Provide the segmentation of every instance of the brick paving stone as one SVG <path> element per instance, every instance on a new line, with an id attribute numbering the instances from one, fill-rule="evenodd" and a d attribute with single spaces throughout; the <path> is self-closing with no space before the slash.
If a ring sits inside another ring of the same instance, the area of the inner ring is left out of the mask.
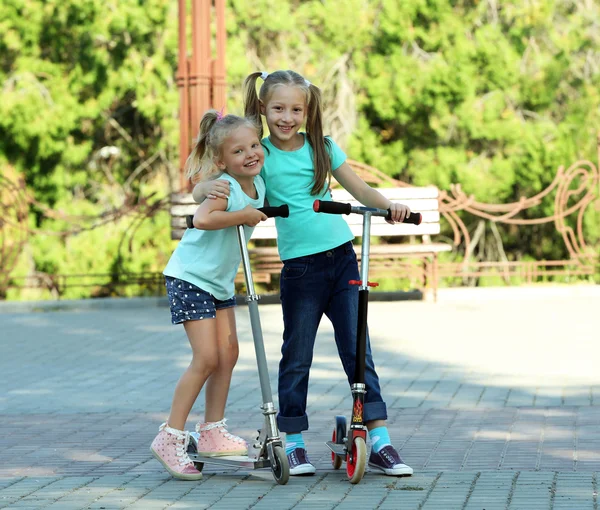
<path id="1" fill-rule="evenodd" d="M 406 461 L 416 469 L 413 478 L 386 477 L 368 468 L 361 484 L 349 485 L 344 468 L 334 472 L 325 441 L 330 438 L 336 414 L 349 415 L 351 400 L 327 320 L 321 327 L 316 347 L 308 403 L 310 429 L 304 434 L 310 456 L 318 470 L 314 477 L 293 477 L 285 487 L 276 484 L 269 469 L 253 471 L 205 464 L 203 481 L 189 483 L 173 480 L 149 454 L 148 447 L 168 411 L 173 388 L 191 355 L 183 330 L 169 325 L 167 308 L 154 306 L 69 309 L 62 311 L 0 313 L 0 371 L 3 375 L 0 397 L 0 508 L 75 510 L 87 508 L 172 509 L 195 508 L 277 510 L 281 509 L 476 510 L 581 510 L 598 510 L 597 473 L 600 469 L 600 376 L 593 361 L 599 358 L 593 301 L 575 296 L 567 300 L 539 295 L 524 307 L 517 288 L 511 300 L 485 300 L 441 300 L 439 304 L 409 302 L 372 302 L 369 309 L 369 325 L 375 360 L 387 404 L 390 435 Z M 237 309 L 241 356 L 233 377 L 227 413 L 231 429 L 252 441 L 263 421 L 259 406 L 259 389 L 247 311 L 243 306 Z M 274 397 L 282 324 L 279 306 L 260 306 Z M 187 424 L 190 429 L 202 416 L 202 395 Z M 570 329 L 576 322 L 579 334 L 569 336 Z M 511 321 L 498 321 L 497 317 L 511 317 Z M 560 339 L 571 337 L 568 347 Z"/>

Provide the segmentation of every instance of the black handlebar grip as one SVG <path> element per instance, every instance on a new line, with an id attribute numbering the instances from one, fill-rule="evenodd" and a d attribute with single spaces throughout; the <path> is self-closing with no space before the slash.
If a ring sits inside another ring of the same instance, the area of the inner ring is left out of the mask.
<path id="1" fill-rule="evenodd" d="M 313 210 L 316 212 L 332 214 L 351 214 L 351 204 L 347 203 L 342 203 L 338 202 L 328 201 L 315 200 L 313 204 Z"/>
<path id="2" fill-rule="evenodd" d="M 268 217 L 281 217 L 285 218 L 289 217 L 289 208 L 287 204 L 283 204 L 283 205 L 275 207 L 268 207 L 258 208 L 258 210 L 264 213 Z M 193 215 L 186 215 L 186 225 L 188 229 L 195 228 L 193 224 Z"/>
<path id="3" fill-rule="evenodd" d="M 413 224 L 416 225 L 420 225 L 422 221 L 422 214 L 420 213 L 415 212 L 411 212 L 408 217 L 406 217 L 403 221 L 403 223 Z M 391 219 L 391 211 L 392 210 L 388 209 L 388 214 L 386 217 L 387 220 Z"/>
<path id="4" fill-rule="evenodd" d="M 329 201 L 314 200 L 313 209 L 316 212 L 334 214 L 350 214 L 352 211 L 352 204 Z M 422 213 L 412 212 L 402 221 L 405 223 L 420 225 L 422 221 Z M 391 211 L 389 208 L 386 219 L 391 219 Z"/>
<path id="5" fill-rule="evenodd" d="M 280 217 L 285 218 L 289 217 L 289 208 L 287 204 L 284 204 L 280 206 L 272 206 L 259 208 L 258 210 L 264 213 L 268 217 Z"/>
<path id="6" fill-rule="evenodd" d="M 422 221 L 422 215 L 421 213 L 411 212 L 409 216 L 405 218 L 404 223 L 411 223 L 416 225 L 420 225 Z"/>

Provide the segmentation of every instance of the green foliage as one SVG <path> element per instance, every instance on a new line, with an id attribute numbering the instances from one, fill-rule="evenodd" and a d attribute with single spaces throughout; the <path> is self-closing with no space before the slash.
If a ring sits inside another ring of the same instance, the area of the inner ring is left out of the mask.
<path id="1" fill-rule="evenodd" d="M 349 156 L 416 185 L 434 184 L 445 190 L 455 183 L 484 203 L 513 203 L 541 192 L 553 181 L 557 168 L 583 158 L 598 164 L 595 145 L 600 116 L 600 37 L 597 30 L 600 8 L 597 2 L 432 0 L 350 0 L 343 2 L 315 0 L 230 0 L 226 3 L 228 110 L 236 114 L 242 111 L 241 82 L 254 70 L 296 69 L 324 90 L 326 128 L 346 150 Z M 177 3 L 167 0 L 85 0 L 4 0 L 0 7 L 0 159 L 25 177 L 29 191 L 41 205 L 32 208 L 31 226 L 52 232 L 70 231 L 74 220 L 49 219 L 43 214 L 44 206 L 91 218 L 154 193 L 153 201 L 167 196 L 177 178 L 178 145 L 177 32 Z M 173 247 L 169 239 L 168 215 L 164 212 L 137 227 L 130 245 L 133 217 L 70 237 L 46 235 L 32 237 L 15 272 L 21 275 L 39 271 L 62 273 L 161 270 Z M 498 227 L 509 257 L 564 258 L 569 255 L 553 223 L 529 228 Z M 582 222 L 586 239 L 596 247 L 600 241 L 600 212 L 591 204 Z M 553 193 L 534 210 L 524 211 L 519 217 L 534 218 L 554 213 Z M 464 215 L 469 230 L 476 225 Z M 575 215 L 566 221 L 575 228 Z"/>
<path id="2" fill-rule="evenodd" d="M 0 78 L 4 85 L 0 105 L 0 152 L 7 154 L 12 164 L 25 175 L 28 184 L 39 200 L 50 205 L 69 197 L 73 187 L 103 177 L 101 170 L 89 165 L 94 153 L 104 146 L 116 146 L 120 156 L 112 169 L 114 180 L 122 183 L 137 165 L 158 150 L 170 157 L 177 140 L 175 116 L 178 97 L 173 75 L 176 58 L 176 8 L 167 0 L 105 2 L 101 0 L 29 2 L 18 0 L 9 0 L 0 6 Z"/>

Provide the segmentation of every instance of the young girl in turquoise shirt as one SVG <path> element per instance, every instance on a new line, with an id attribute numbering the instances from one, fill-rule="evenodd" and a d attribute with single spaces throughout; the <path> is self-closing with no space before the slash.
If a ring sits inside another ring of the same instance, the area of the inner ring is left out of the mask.
<path id="1" fill-rule="evenodd" d="M 198 434 L 198 452 L 205 456 L 245 455 L 247 451 L 246 441 L 226 431 L 224 413 L 233 369 L 238 359 L 238 344 L 235 325 L 234 279 L 241 261 L 236 229 L 236 225 L 245 225 L 246 235 L 249 240 L 254 226 L 267 217 L 256 209 L 264 205 L 265 185 L 259 174 L 264 160 L 264 153 L 257 128 L 252 121 L 232 115 L 223 116 L 214 110 L 209 110 L 202 118 L 199 137 L 186 165 L 189 177 L 207 179 L 219 176 L 229 184 L 231 193 L 229 197 L 206 201 L 198 207 L 193 220 L 197 228 L 187 230 L 172 255 L 164 271 L 173 324 L 183 324 L 192 352 L 192 360 L 176 385 L 168 419 L 161 427 L 151 446 L 151 452 L 175 478 L 198 481 L 203 476 L 194 466 L 187 453 L 189 434 L 185 429 L 185 423 L 201 389 L 205 388 L 206 399 L 203 422 L 196 424 Z"/>
<path id="2" fill-rule="evenodd" d="M 270 135 L 262 140 L 265 151 L 265 163 L 261 175 L 265 181 L 267 201 L 272 206 L 288 203 L 290 214 L 284 223 L 276 219 L 278 249 L 283 264 L 280 286 L 284 325 L 282 356 L 279 367 L 279 413 L 277 419 L 279 429 L 286 433 L 286 445 L 291 475 L 314 474 L 315 469 L 308 458 L 301 431 L 309 429 L 306 409 L 309 375 L 318 326 L 324 314 L 331 320 L 340 359 L 350 384 L 354 375 L 358 311 L 358 287 L 348 281 L 360 279 L 357 260 L 352 243 L 353 236 L 345 220 L 339 215 L 316 214 L 311 207 L 315 199 L 331 200 L 329 185 L 331 175 L 363 205 L 392 211 L 392 222 L 401 222 L 411 212 L 407 206 L 390 201 L 357 176 L 346 161 L 346 156 L 333 140 L 323 135 L 321 95 L 320 90 L 294 71 L 279 71 L 272 73 L 252 73 L 245 81 L 245 116 L 255 120 L 260 126 L 264 116 Z M 402 459 L 391 443 L 386 423 L 387 412 L 367 337 L 364 417 L 372 445 L 369 465 L 389 475 L 411 475 L 413 471 Z M 193 194 L 196 200 L 226 196 L 230 188 L 221 180 L 196 186 Z M 257 96 L 256 85 L 260 77 L 263 81 Z M 305 124 L 305 132 L 300 131 Z"/>

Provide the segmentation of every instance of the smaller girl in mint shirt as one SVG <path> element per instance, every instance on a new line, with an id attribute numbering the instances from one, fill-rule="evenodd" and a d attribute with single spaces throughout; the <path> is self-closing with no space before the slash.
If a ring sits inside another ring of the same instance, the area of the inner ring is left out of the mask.
<path id="1" fill-rule="evenodd" d="M 312 207 L 315 199 L 331 200 L 329 185 L 331 174 L 358 201 L 366 206 L 392 210 L 392 223 L 403 221 L 410 213 L 409 207 L 390 201 L 356 175 L 346 161 L 346 155 L 333 140 L 323 135 L 321 91 L 295 71 L 277 71 L 273 73 L 252 73 L 245 81 L 245 116 L 255 120 L 261 127 L 264 116 L 270 135 L 262 140 L 266 153 L 265 165 L 260 175 L 265 179 L 267 200 L 272 207 L 287 203 L 290 213 L 285 222 L 276 219 L 278 249 L 283 265 L 280 282 L 280 295 L 283 313 L 284 331 L 278 383 L 279 403 L 278 426 L 280 431 L 286 432 L 286 445 L 291 475 L 310 475 L 316 472 L 308 457 L 302 434 L 309 426 L 306 410 L 309 376 L 317 330 L 322 317 L 326 315 L 332 323 L 338 352 L 349 383 L 353 383 L 355 363 L 358 313 L 358 287 L 348 282 L 360 279 L 356 255 L 352 243 L 353 236 L 347 223 L 340 215 L 316 214 Z M 369 465 L 387 475 L 412 475 L 413 471 L 402 459 L 391 443 L 386 423 L 387 412 L 367 337 L 364 417 L 372 445 Z M 193 197 L 198 200 L 225 196 L 231 189 L 227 182 L 215 181 L 196 186 Z M 259 77 L 263 80 L 258 96 L 255 88 Z"/>
<path id="2" fill-rule="evenodd" d="M 264 154 L 257 126 L 252 121 L 232 115 L 223 116 L 214 109 L 206 113 L 201 120 L 199 137 L 193 150 L 186 163 L 188 177 L 201 180 L 219 177 L 229 183 L 230 197 L 206 201 L 199 206 L 194 216 L 194 229 L 187 230 L 172 255 L 164 271 L 173 324 L 183 324 L 192 349 L 192 359 L 176 386 L 168 419 L 160 426 L 159 431 L 151 446 L 151 452 L 175 478 L 198 481 L 203 476 L 194 466 L 186 453 L 190 435 L 184 428 L 191 409 L 204 385 L 206 396 L 204 422 L 196 424 L 196 430 L 199 434 L 198 451 L 203 456 L 247 455 L 247 446 L 244 440 L 228 432 L 225 425 L 224 413 L 233 370 L 238 358 L 238 346 L 234 310 L 234 281 L 241 259 L 236 230 L 237 225 L 245 225 L 246 237 L 250 238 L 255 225 L 267 217 L 256 208 L 264 206 L 265 192 L 264 181 L 259 175 L 264 162 Z"/>

